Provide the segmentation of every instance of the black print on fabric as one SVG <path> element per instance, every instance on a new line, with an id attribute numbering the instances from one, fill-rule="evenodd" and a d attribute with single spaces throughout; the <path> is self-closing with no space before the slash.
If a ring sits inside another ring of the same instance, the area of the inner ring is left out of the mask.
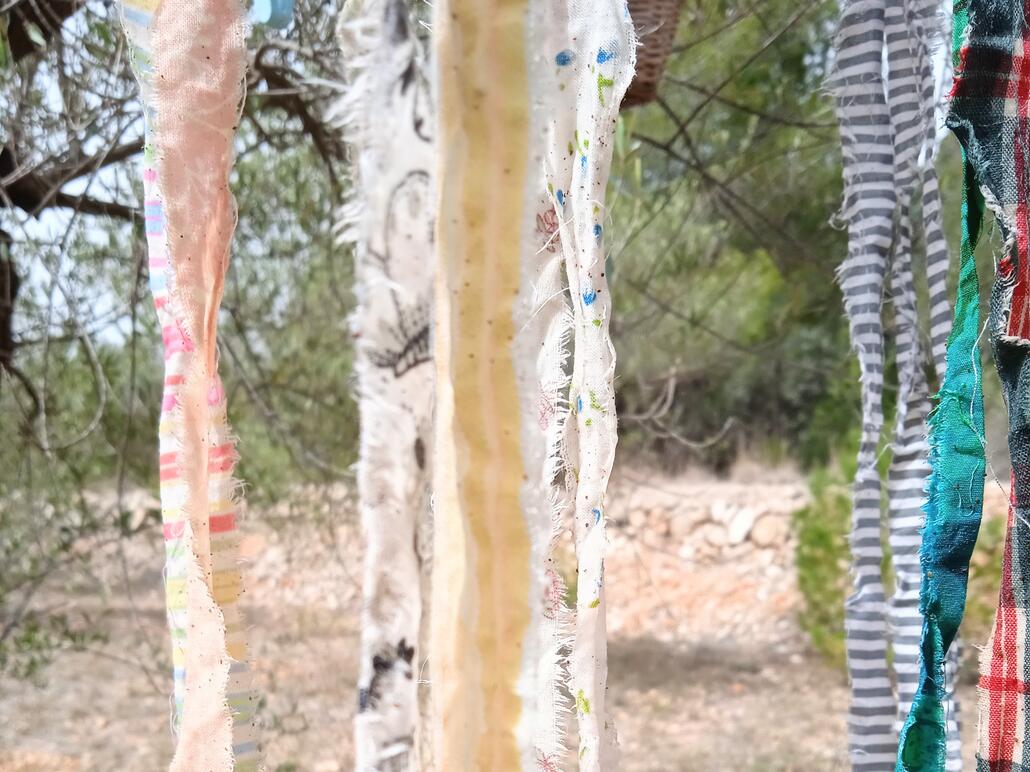
<path id="1" fill-rule="evenodd" d="M 394 344 L 373 349 L 368 352 L 369 361 L 376 367 L 392 370 L 394 377 L 399 378 L 417 366 L 430 361 L 430 326 L 431 301 L 428 294 L 414 298 L 404 298 L 398 293 L 395 283 L 391 281 L 390 293 L 396 314 L 394 323 L 385 325 L 383 332 Z M 387 218 L 384 229 L 385 254 L 371 252 L 371 256 L 380 262 L 382 272 L 387 279 L 393 279 L 393 245 L 419 239 L 431 247 L 433 236 L 432 232 L 422 235 L 410 232 L 412 227 L 421 221 L 417 214 L 424 211 L 430 194 L 429 176 L 427 172 L 419 170 L 410 173 L 394 188 L 389 197 Z M 426 253 L 424 260 L 431 261 L 431 255 Z M 427 270 L 423 264 L 418 270 Z"/>
<path id="2" fill-rule="evenodd" d="M 412 108 L 412 126 L 416 136 L 427 143 L 432 141 L 427 129 L 430 125 L 428 100 L 430 92 L 428 81 L 413 55 L 398 81 L 400 96 L 404 97 L 413 85 L 416 90 L 411 100 Z M 407 9 L 403 0 L 396 0 L 387 5 L 384 18 L 384 26 L 389 36 L 391 46 L 398 47 L 410 41 L 416 48 L 426 44 L 427 40 L 418 35 L 413 35 Z"/>
<path id="3" fill-rule="evenodd" d="M 367 687 L 359 689 L 359 712 L 364 712 L 376 706 L 384 691 L 384 687 L 390 680 L 401 678 L 408 680 L 413 679 L 413 664 L 415 648 L 408 645 L 406 639 L 402 638 L 393 649 L 387 647 L 382 649 L 372 657 L 373 675 Z M 395 692 L 392 688 L 386 692 Z"/>

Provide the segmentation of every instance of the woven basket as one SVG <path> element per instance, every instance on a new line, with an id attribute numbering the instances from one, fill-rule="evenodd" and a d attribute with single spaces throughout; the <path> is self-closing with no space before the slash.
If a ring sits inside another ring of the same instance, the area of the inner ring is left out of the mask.
<path id="1" fill-rule="evenodd" d="M 628 4 L 630 13 L 640 44 L 637 51 L 636 73 L 621 104 L 622 110 L 651 102 L 657 96 L 657 88 L 675 40 L 677 26 L 682 0 L 629 0 Z"/>

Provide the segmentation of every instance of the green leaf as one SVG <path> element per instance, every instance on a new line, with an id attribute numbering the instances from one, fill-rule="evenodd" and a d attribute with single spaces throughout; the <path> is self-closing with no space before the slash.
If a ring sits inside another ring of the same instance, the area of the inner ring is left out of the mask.
<path id="1" fill-rule="evenodd" d="M 5 14 L 0 17 L 0 69 L 6 69 L 12 61 L 9 53 L 8 32 L 9 16 Z"/>
<path id="2" fill-rule="evenodd" d="M 46 40 L 40 28 L 34 23 L 30 21 L 26 21 L 25 26 L 28 37 L 35 46 L 42 51 L 46 48 Z"/>
<path id="3" fill-rule="evenodd" d="M 105 45 L 109 46 L 113 44 L 113 39 L 110 27 L 107 23 L 101 23 L 96 26 L 96 32 L 97 34 Z"/>

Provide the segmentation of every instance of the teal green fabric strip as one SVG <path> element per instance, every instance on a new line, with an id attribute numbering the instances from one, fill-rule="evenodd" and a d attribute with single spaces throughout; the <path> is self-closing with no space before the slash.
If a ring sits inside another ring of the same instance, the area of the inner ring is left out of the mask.
<path id="1" fill-rule="evenodd" d="M 938 397 L 938 404 L 930 420 L 931 473 L 921 551 L 922 577 L 920 608 L 923 618 L 920 658 L 921 672 L 919 689 L 900 736 L 896 772 L 944 772 L 946 758 L 946 734 L 943 701 L 945 697 L 944 661 L 962 620 L 966 598 L 969 561 L 975 545 L 982 515 L 985 462 L 983 443 L 984 419 L 978 338 L 980 322 L 979 289 L 974 253 L 983 221 L 984 203 L 973 167 L 965 161 L 960 268 L 954 326 L 948 344 L 946 373 Z M 968 19 L 967 2 L 959 2 L 955 9 L 954 49 L 957 55 Z"/>
<path id="2" fill-rule="evenodd" d="M 930 422 L 931 468 L 921 550 L 922 578 L 920 607 L 923 619 L 920 653 L 921 677 L 915 700 L 900 735 L 896 772 L 944 772 L 946 757 L 946 732 L 943 702 L 945 695 L 944 660 L 961 624 L 965 605 L 969 564 L 981 523 L 985 471 L 983 398 L 978 340 L 980 323 L 979 286 L 974 253 L 983 222 L 984 202 L 973 168 L 963 150 L 964 180 L 960 266 L 954 325 L 948 344 L 946 372 Z M 960 0 L 954 7 L 953 54 L 956 69 L 968 21 L 968 0 Z"/>

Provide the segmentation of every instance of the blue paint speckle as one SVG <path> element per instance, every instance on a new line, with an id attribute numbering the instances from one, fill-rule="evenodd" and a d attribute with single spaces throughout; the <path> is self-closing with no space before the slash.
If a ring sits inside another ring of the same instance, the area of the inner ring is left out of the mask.
<path id="1" fill-rule="evenodd" d="M 602 237 L 603 230 L 601 224 L 595 224 L 593 228 L 593 233 L 597 241 L 600 242 Z"/>
<path id="2" fill-rule="evenodd" d="M 574 53 L 570 50 L 566 49 L 558 53 L 555 58 L 556 64 L 560 67 L 564 67 L 570 65 L 574 59 Z"/>
<path id="3" fill-rule="evenodd" d="M 565 196 L 562 190 L 558 189 L 555 194 L 557 200 L 560 205 L 564 207 L 565 203 Z"/>
<path id="4" fill-rule="evenodd" d="M 586 170 L 588 162 L 587 155 L 582 155 L 580 161 L 581 159 L 581 169 Z"/>
<path id="5" fill-rule="evenodd" d="M 591 510 L 595 517 L 595 524 L 600 522 L 601 517 L 601 513 L 600 509 L 594 508 L 596 509 Z"/>
<path id="6" fill-rule="evenodd" d="M 577 398 L 577 413 L 581 413 L 583 410 L 583 404 L 582 397 L 578 397 L 580 398 Z"/>
<path id="7" fill-rule="evenodd" d="M 604 64 L 617 56 L 614 48 L 610 51 L 605 50 L 604 48 L 599 48 L 596 60 L 598 64 Z"/>
<path id="8" fill-rule="evenodd" d="M 583 293 L 582 297 L 585 305 L 589 306 L 595 301 L 597 294 L 596 290 L 591 289 Z"/>

